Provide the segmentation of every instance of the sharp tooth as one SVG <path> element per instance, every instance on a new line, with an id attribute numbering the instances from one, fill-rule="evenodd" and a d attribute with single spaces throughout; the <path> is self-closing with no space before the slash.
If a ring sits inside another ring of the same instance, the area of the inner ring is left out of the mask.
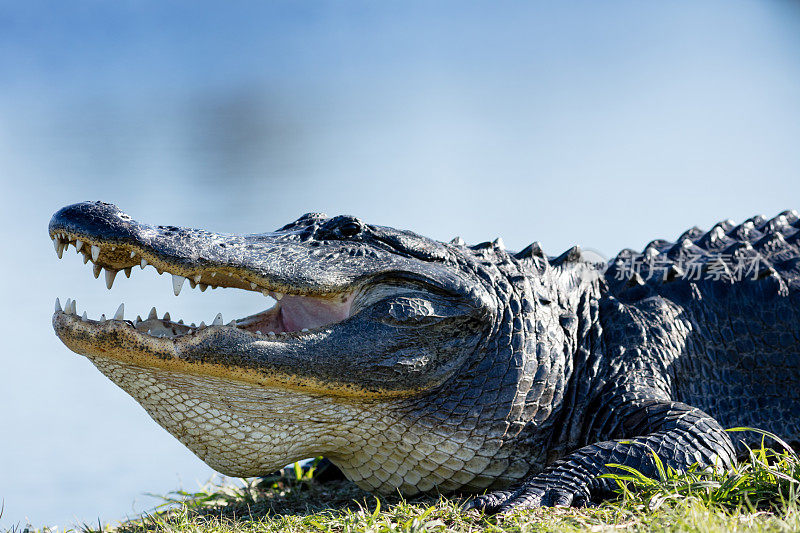
<path id="1" fill-rule="evenodd" d="M 63 253 L 65 246 L 60 240 L 57 241 L 56 250 L 57 254 L 59 258 L 63 258 Z"/>
<path id="2" fill-rule="evenodd" d="M 278 301 L 279 301 L 283 298 L 284 294 L 279 292 L 275 292 L 274 294 L 274 298 Z"/>
<path id="3" fill-rule="evenodd" d="M 164 271 L 163 270 L 158 268 L 159 267 L 155 267 L 158 274 L 161 275 L 162 275 Z"/>
<path id="4" fill-rule="evenodd" d="M 308 332 L 309 330 L 308 328 L 304 328 L 300 331 L 303 332 Z"/>
<path id="5" fill-rule="evenodd" d="M 58 297 L 57 297 L 55 301 L 55 312 L 62 312 L 62 309 L 60 301 Z"/>
<path id="6" fill-rule="evenodd" d="M 144 269 L 147 265 L 148 264 L 146 260 L 143 258 L 142 258 L 140 263 L 141 269 Z"/>
<path id="7" fill-rule="evenodd" d="M 150 312 L 148 316 L 148 320 L 152 319 L 156 319 L 158 318 L 156 309 L 157 308 L 153 307 Z"/>
<path id="8" fill-rule="evenodd" d="M 140 315 L 137 315 L 136 319 L 135 324 L 137 324 L 142 322 L 142 319 Z"/>
<path id="9" fill-rule="evenodd" d="M 207 284 L 199 283 L 198 285 L 201 292 L 204 292 L 208 287 L 208 285 Z"/>
<path id="10" fill-rule="evenodd" d="M 212 277 L 212 278 L 216 276 L 217 273 L 215 272 L 211 272 L 210 276 Z"/>
<path id="11" fill-rule="evenodd" d="M 55 237 L 51 240 L 53 241 L 54 249 L 57 253 L 58 252 L 59 246 L 59 239 L 56 237 Z"/>
<path id="12" fill-rule="evenodd" d="M 132 267 L 128 267 L 124 269 L 124 273 L 126 277 L 126 278 L 130 278 L 132 270 Z"/>
<path id="13" fill-rule="evenodd" d="M 227 326 L 236 327 L 237 325 L 237 321 L 235 320 L 231 320 L 227 325 Z"/>
<path id="14" fill-rule="evenodd" d="M 270 297 L 270 291 L 269 291 L 265 289 L 261 291 L 263 296 L 268 297 Z"/>
<path id="15" fill-rule="evenodd" d="M 256 334 L 258 335 L 262 335 L 262 332 L 260 330 L 256 330 Z"/>
<path id="16" fill-rule="evenodd" d="M 78 239 L 75 244 L 76 251 L 80 251 L 83 246 L 84 243 L 80 240 Z"/>
<path id="17" fill-rule="evenodd" d="M 151 329 L 148 329 L 147 332 L 147 334 L 152 336 Z"/>
<path id="18" fill-rule="evenodd" d="M 93 261 L 97 261 L 98 257 L 99 257 L 100 250 L 99 246 L 95 245 L 91 245 L 91 256 Z"/>
<path id="19" fill-rule="evenodd" d="M 201 279 L 202 275 L 200 274 L 196 274 L 193 278 L 193 280 L 196 282 L 194 283 L 199 283 Z"/>
<path id="20" fill-rule="evenodd" d="M 269 331 L 268 334 L 268 336 L 273 337 L 277 336 L 276 335 L 274 331 Z"/>
<path id="21" fill-rule="evenodd" d="M 81 317 L 81 320 L 85 322 L 86 321 L 88 320 L 87 312 L 85 310 Z"/>
<path id="22" fill-rule="evenodd" d="M 134 258 L 135 256 L 135 251 L 131 251 L 130 254 L 130 258 Z"/>
<path id="23" fill-rule="evenodd" d="M 183 319 L 179 319 L 178 324 L 179 324 L 183 325 L 184 323 Z"/>
<path id="24" fill-rule="evenodd" d="M 105 272 L 105 278 L 107 289 L 111 289 L 113 285 L 113 283 L 117 273 L 117 271 L 108 269 L 106 269 Z"/>
<path id="25" fill-rule="evenodd" d="M 189 283 L 191 288 L 194 289 L 197 285 L 197 283 L 192 278 L 188 278 Z"/>
<path id="26" fill-rule="evenodd" d="M 205 321 L 201 321 L 199 328 L 200 329 L 205 328 L 206 326 L 204 322 Z"/>
<path id="27" fill-rule="evenodd" d="M 106 318 L 104 314 L 101 314 L 100 319 L 100 323 L 104 323 L 106 320 Z"/>
<path id="28" fill-rule="evenodd" d="M 181 293 L 182 286 L 186 278 L 185 277 L 174 274 L 173 273 L 172 278 L 173 290 L 176 297 Z"/>
<path id="29" fill-rule="evenodd" d="M 165 312 L 164 317 L 163 315 L 163 320 L 167 321 L 171 321 L 171 318 L 169 312 Z"/>
<path id="30" fill-rule="evenodd" d="M 121 303 L 116 312 L 114 316 L 114 320 L 124 320 L 124 303 Z"/>
<path id="31" fill-rule="evenodd" d="M 99 265 L 95 263 L 94 265 L 93 263 L 93 273 L 95 278 L 98 278 L 102 270 L 102 267 Z"/>
<path id="32" fill-rule="evenodd" d="M 71 304 L 72 300 L 69 298 L 68 298 L 65 303 L 64 306 L 64 312 L 67 314 L 71 314 Z"/>
<path id="33" fill-rule="evenodd" d="M 83 258 L 83 262 L 84 264 L 88 263 L 89 259 L 89 255 L 88 254 L 84 254 Z"/>
<path id="34" fill-rule="evenodd" d="M 190 325 L 193 329 L 194 327 L 195 329 L 196 325 L 195 323 L 191 323 Z"/>
<path id="35" fill-rule="evenodd" d="M 216 326 L 220 326 L 223 325 L 223 321 L 222 314 L 218 313 L 214 319 L 212 323 L 212 325 Z"/>
<path id="36" fill-rule="evenodd" d="M 73 315 L 77 314 L 77 309 L 76 304 L 77 306 L 77 300 L 72 300 L 70 306 L 70 310 Z"/>
<path id="37" fill-rule="evenodd" d="M 254 290 L 258 287 L 257 286 L 255 283 L 251 282 L 250 283 L 250 288 Z"/>
<path id="38" fill-rule="evenodd" d="M 115 246 L 111 246 L 111 251 L 115 251 L 116 247 Z"/>
<path id="39" fill-rule="evenodd" d="M 190 328 L 187 333 L 187 334 L 191 334 L 195 331 L 194 330 Z"/>

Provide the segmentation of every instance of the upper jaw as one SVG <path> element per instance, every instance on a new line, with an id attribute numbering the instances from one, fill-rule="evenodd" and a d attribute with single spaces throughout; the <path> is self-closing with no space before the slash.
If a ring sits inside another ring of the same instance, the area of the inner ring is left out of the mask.
<path id="1" fill-rule="evenodd" d="M 261 292 L 272 297 L 287 294 L 318 296 L 335 295 L 350 292 L 364 280 L 381 272 L 396 269 L 403 259 L 380 250 L 370 249 L 369 258 L 358 251 L 365 247 L 357 243 L 327 242 L 314 241 L 303 226 L 268 233 L 239 235 L 215 233 L 201 230 L 168 226 L 153 226 L 137 222 L 113 205 L 99 202 L 84 202 L 63 208 L 54 215 L 49 226 L 50 236 L 59 255 L 71 244 L 80 246 L 86 257 L 94 262 L 97 276 L 104 269 L 111 284 L 118 271 L 124 271 L 128 276 L 133 267 L 151 265 L 158 271 L 172 273 L 176 295 L 187 279 L 191 286 L 229 287 Z"/>

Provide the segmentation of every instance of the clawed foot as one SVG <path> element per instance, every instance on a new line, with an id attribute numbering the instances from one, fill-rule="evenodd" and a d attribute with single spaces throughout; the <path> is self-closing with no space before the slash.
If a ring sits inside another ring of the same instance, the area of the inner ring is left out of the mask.
<path id="1" fill-rule="evenodd" d="M 512 511 L 542 507 L 583 507 L 591 504 L 588 488 L 584 486 L 575 486 L 543 481 L 535 478 L 513 491 L 497 491 L 473 498 L 464 505 L 465 510 L 477 510 L 489 514 L 505 514 Z"/>

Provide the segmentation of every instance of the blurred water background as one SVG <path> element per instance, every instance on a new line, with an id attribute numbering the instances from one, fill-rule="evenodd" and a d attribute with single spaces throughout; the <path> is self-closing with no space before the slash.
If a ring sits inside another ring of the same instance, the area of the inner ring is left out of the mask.
<path id="1" fill-rule="evenodd" d="M 56 339 L 49 324 L 55 297 L 77 297 L 79 312 L 110 313 L 124 300 L 128 315 L 144 314 L 153 306 L 189 321 L 209 320 L 221 310 L 226 320 L 265 308 L 264 298 L 235 291 L 185 291 L 174 298 L 169 279 L 138 269 L 108 292 L 71 249 L 59 263 L 45 229 L 51 214 L 63 205 L 94 198 L 116 203 L 138 220 L 232 232 L 270 231 L 309 211 L 354 214 L 369 222 L 410 229 L 444 241 L 458 235 L 474 243 L 501 236 L 512 250 L 538 239 L 552 255 L 576 243 L 611 255 L 623 247 L 640 248 L 655 237 L 674 238 L 685 229 L 800 206 L 800 3 L 787 1 L 597 2 L 154 2 L 33 2 L 0 5 L 0 214 L 2 302 L 0 309 L 0 496 L 4 507 L 0 527 L 107 522 L 150 509 L 160 501 L 144 494 L 195 488 L 214 473 L 160 427 L 129 397 Z"/>

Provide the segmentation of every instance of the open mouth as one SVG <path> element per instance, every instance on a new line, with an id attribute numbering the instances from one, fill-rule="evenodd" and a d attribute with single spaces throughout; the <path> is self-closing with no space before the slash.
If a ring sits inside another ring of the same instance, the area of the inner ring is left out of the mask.
<path id="1" fill-rule="evenodd" d="M 178 296 L 187 281 L 191 288 L 203 291 L 220 287 L 235 288 L 256 292 L 275 299 L 275 305 L 259 313 L 224 323 L 222 315 L 218 313 L 211 324 L 187 324 L 181 319 L 173 320 L 167 312 L 160 318 L 154 306 L 146 318 L 125 319 L 124 303 L 120 305 L 112 317 L 89 318 L 85 311 L 79 316 L 75 299 L 67 299 L 62 308 L 60 300 L 56 299 L 55 312 L 64 314 L 88 324 L 103 324 L 108 321 L 126 324 L 140 334 L 156 338 L 177 339 L 198 334 L 209 327 L 235 328 L 265 340 L 295 337 L 322 331 L 349 318 L 359 306 L 362 293 L 355 288 L 336 294 L 315 295 L 286 293 L 287 287 L 276 288 L 268 286 L 254 273 L 228 266 L 210 267 L 190 267 L 174 264 L 134 244 L 114 244 L 101 242 L 86 236 L 64 231 L 56 231 L 50 235 L 59 258 L 72 246 L 83 257 L 84 263 L 92 262 L 95 279 L 103 273 L 107 289 L 111 289 L 117 274 L 122 271 L 129 278 L 134 268 L 151 266 L 160 274 L 169 273 L 172 277 L 174 295 Z"/>

